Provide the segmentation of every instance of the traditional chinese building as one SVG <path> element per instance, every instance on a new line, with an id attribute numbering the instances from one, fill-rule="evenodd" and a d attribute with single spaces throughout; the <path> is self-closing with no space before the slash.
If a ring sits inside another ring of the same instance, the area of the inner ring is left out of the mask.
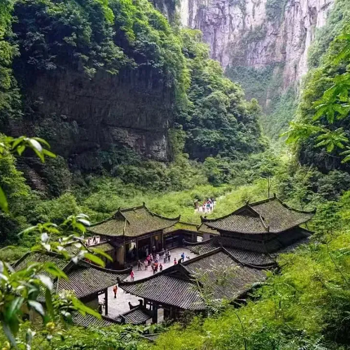
<path id="1" fill-rule="evenodd" d="M 67 291 L 74 291 L 78 299 L 91 308 L 97 310 L 100 308 L 98 296 L 102 294 L 105 296 L 104 301 L 103 310 L 106 315 L 108 314 L 108 288 L 118 283 L 118 280 L 123 280 L 128 276 L 131 270 L 130 269 L 122 270 L 112 270 L 103 268 L 89 263 L 85 261 L 81 261 L 77 264 L 71 261 L 69 261 L 54 253 L 38 253 L 40 252 L 31 253 L 31 252 L 26 254 L 13 265 L 14 270 L 19 270 L 28 266 L 34 262 L 38 262 L 42 263 L 49 262 L 53 263 L 67 275 L 68 280 L 56 278 L 54 280 L 54 289 L 58 292 L 66 290 Z"/>
<path id="2" fill-rule="evenodd" d="M 252 203 L 248 203 L 241 208 L 226 216 L 216 219 L 208 219 L 202 218 L 202 225 L 219 233 L 219 235 L 210 240 L 200 243 L 187 243 L 188 247 L 196 253 L 201 254 L 221 246 L 225 247 L 235 258 L 244 263 L 256 266 L 271 266 L 275 264 L 277 255 L 281 253 L 289 251 L 308 240 L 312 233 L 299 225 L 306 224 L 313 216 L 315 212 L 308 212 L 296 210 L 289 207 L 277 198 L 274 197 L 263 201 Z"/>
<path id="3" fill-rule="evenodd" d="M 165 248 L 165 230 L 173 226 L 179 221 L 180 217 L 174 218 L 166 218 L 149 211 L 144 204 L 143 206 L 126 209 L 120 209 L 110 218 L 94 225 L 88 229 L 91 234 L 100 236 L 102 240 L 106 240 L 115 247 L 114 259 L 118 266 L 122 266 L 129 262 L 144 258 L 153 251 L 160 251 Z"/>
<path id="4" fill-rule="evenodd" d="M 204 241 L 208 240 L 213 237 L 219 235 L 217 231 L 209 229 L 204 225 L 199 225 L 191 223 L 181 222 L 175 223 L 175 225 L 164 230 L 164 234 L 165 246 L 166 249 L 171 249 L 177 247 L 183 246 L 184 242 L 193 242 Z"/>
<path id="5" fill-rule="evenodd" d="M 206 276 L 213 288 L 210 298 L 214 299 L 240 300 L 255 285 L 264 281 L 265 277 L 265 271 L 277 267 L 276 258 L 278 254 L 288 251 L 307 241 L 312 233 L 299 225 L 305 224 L 313 217 L 314 213 L 295 210 L 282 203 L 279 199 L 275 197 L 262 201 L 248 204 L 226 216 L 215 220 L 202 219 L 201 232 L 213 233 L 211 239 L 201 242 L 186 242 L 189 249 L 201 255 L 195 258 L 174 266 L 162 272 L 147 278 L 133 282 L 121 282 L 120 287 L 126 291 L 139 297 L 143 298 L 145 306 L 153 312 L 153 321 L 157 321 L 159 310 L 163 310 L 165 318 L 173 319 L 179 317 L 185 310 L 200 312 L 206 310 L 205 285 L 198 276 Z M 220 272 L 216 269 L 221 266 L 226 268 L 233 267 L 235 273 L 230 277 L 228 285 L 221 285 L 220 280 Z"/>
<path id="6" fill-rule="evenodd" d="M 225 249 L 221 247 L 208 252 L 192 259 L 171 267 L 161 272 L 147 278 L 133 282 L 120 281 L 119 286 L 125 291 L 139 297 L 143 298 L 144 302 L 143 306 L 148 308 L 152 312 L 153 322 L 157 322 L 160 309 L 164 319 L 175 319 L 181 316 L 184 311 L 202 312 L 207 309 L 206 296 L 212 299 L 222 299 L 235 300 L 244 297 L 254 284 L 264 281 L 265 277 L 265 273 L 260 269 L 242 263 L 235 258 Z M 232 275 L 226 276 L 230 279 L 225 282 L 219 281 L 228 270 L 233 271 Z M 225 267 L 225 273 L 219 274 L 220 267 Z"/>

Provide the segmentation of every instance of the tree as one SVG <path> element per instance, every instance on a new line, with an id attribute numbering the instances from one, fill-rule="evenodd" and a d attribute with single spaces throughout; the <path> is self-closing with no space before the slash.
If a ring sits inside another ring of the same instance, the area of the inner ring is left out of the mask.
<path id="1" fill-rule="evenodd" d="M 28 266 L 15 272 L 9 263 L 0 261 L 0 319 L 3 330 L 7 337 L 10 344 L 17 349 L 19 344 L 16 338 L 22 322 L 23 311 L 24 307 L 41 316 L 44 323 L 50 331 L 48 335 L 50 337 L 55 329 L 55 323 L 58 313 L 59 319 L 64 321 L 70 318 L 72 311 L 77 311 L 83 314 L 88 313 L 100 318 L 100 315 L 86 306 L 77 299 L 73 293 L 58 296 L 54 294 L 52 278 L 67 278 L 64 272 L 52 263 L 33 263 Z M 40 243 L 32 248 L 32 251 L 53 252 L 60 254 L 63 258 L 70 259 L 76 263 L 82 259 L 87 258 L 97 264 L 104 266 L 104 262 L 96 254 L 111 258 L 100 250 L 86 248 L 84 244 L 84 234 L 89 223 L 87 216 L 83 214 L 75 216 L 70 216 L 59 225 L 50 222 L 36 225 L 27 229 L 22 233 L 37 232 L 40 236 Z M 54 157 L 55 155 L 42 146 L 50 147 L 46 141 L 38 138 L 30 138 L 24 137 L 14 138 L 4 136 L 0 143 L 0 158 L 6 157 L 8 154 L 16 152 L 19 156 L 28 148 L 32 149 L 44 163 L 46 156 Z M 8 200 L 4 191 L 0 186 L 0 207 L 2 211 L 9 212 Z M 35 333 L 29 327 L 26 332 L 26 341 L 22 342 L 26 349 L 30 348 Z M 45 296 L 45 309 L 39 299 L 40 295 Z M 70 253 L 72 247 L 75 247 L 74 253 Z"/>

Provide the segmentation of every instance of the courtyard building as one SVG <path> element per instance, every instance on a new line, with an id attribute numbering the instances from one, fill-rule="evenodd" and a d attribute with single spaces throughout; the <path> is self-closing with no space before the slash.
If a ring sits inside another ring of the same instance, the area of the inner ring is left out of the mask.
<path id="1" fill-rule="evenodd" d="M 149 254 L 161 251 L 165 249 L 165 245 L 167 233 L 165 231 L 179 222 L 181 216 L 174 218 L 166 218 L 157 214 L 153 213 L 144 205 L 138 207 L 125 209 L 120 209 L 110 218 L 99 223 L 92 225 L 89 229 L 90 234 L 100 236 L 100 241 L 108 241 L 114 248 L 112 255 L 114 262 L 114 267 L 119 268 L 136 261 L 139 259 L 144 260 Z"/>

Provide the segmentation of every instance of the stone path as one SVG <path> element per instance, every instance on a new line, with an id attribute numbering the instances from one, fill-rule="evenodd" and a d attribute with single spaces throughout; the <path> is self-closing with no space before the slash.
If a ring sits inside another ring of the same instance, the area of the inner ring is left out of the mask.
<path id="1" fill-rule="evenodd" d="M 130 310 L 128 302 L 136 306 L 141 298 L 137 297 L 131 294 L 125 292 L 120 288 L 118 288 L 117 297 L 118 298 L 114 299 L 113 286 L 108 289 L 108 317 L 112 318 L 116 318 L 117 316 Z M 163 270 L 172 266 L 175 257 L 178 261 L 181 257 L 181 255 L 184 251 L 186 257 L 192 258 L 197 256 L 189 250 L 185 248 L 176 248 L 170 251 L 171 257 L 170 263 L 163 264 L 162 259 L 161 258 L 161 262 L 163 266 Z M 138 271 L 136 266 L 134 269 L 135 276 L 135 280 L 139 280 L 153 275 L 153 272 L 149 266 L 148 270 L 144 270 Z M 104 294 L 99 297 L 99 302 L 103 302 L 104 298 Z M 130 281 L 130 276 L 125 280 Z"/>

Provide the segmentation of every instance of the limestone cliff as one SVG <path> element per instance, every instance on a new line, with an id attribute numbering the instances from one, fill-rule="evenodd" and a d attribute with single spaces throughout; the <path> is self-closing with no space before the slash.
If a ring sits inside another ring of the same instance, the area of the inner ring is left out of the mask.
<path id="1" fill-rule="evenodd" d="M 101 159 L 97 156 L 100 151 L 109 151 L 112 144 L 117 152 L 121 147 L 127 147 L 146 157 L 161 161 L 168 161 L 171 157 L 168 132 L 173 122 L 173 92 L 159 83 L 160 79 L 147 69 L 132 70 L 121 71 L 117 76 L 100 71 L 92 79 L 80 72 L 69 70 L 55 71 L 37 75 L 23 91 L 26 109 L 28 115 L 21 124 L 15 122 L 12 132 L 16 134 L 32 134 L 38 135 L 50 141 L 53 151 L 66 159 L 76 168 L 90 170 L 99 169 Z"/>
<path id="2" fill-rule="evenodd" d="M 244 66 L 259 69 L 274 65 L 274 74 L 283 76 L 283 89 L 287 89 L 301 78 L 307 72 L 307 52 L 310 45 L 315 36 L 316 29 L 321 27 L 325 24 L 327 15 L 335 0 L 181 0 L 180 5 L 181 22 L 184 26 L 199 29 L 203 32 L 204 41 L 210 45 L 212 58 L 219 60 L 224 67 L 235 66 Z"/>

